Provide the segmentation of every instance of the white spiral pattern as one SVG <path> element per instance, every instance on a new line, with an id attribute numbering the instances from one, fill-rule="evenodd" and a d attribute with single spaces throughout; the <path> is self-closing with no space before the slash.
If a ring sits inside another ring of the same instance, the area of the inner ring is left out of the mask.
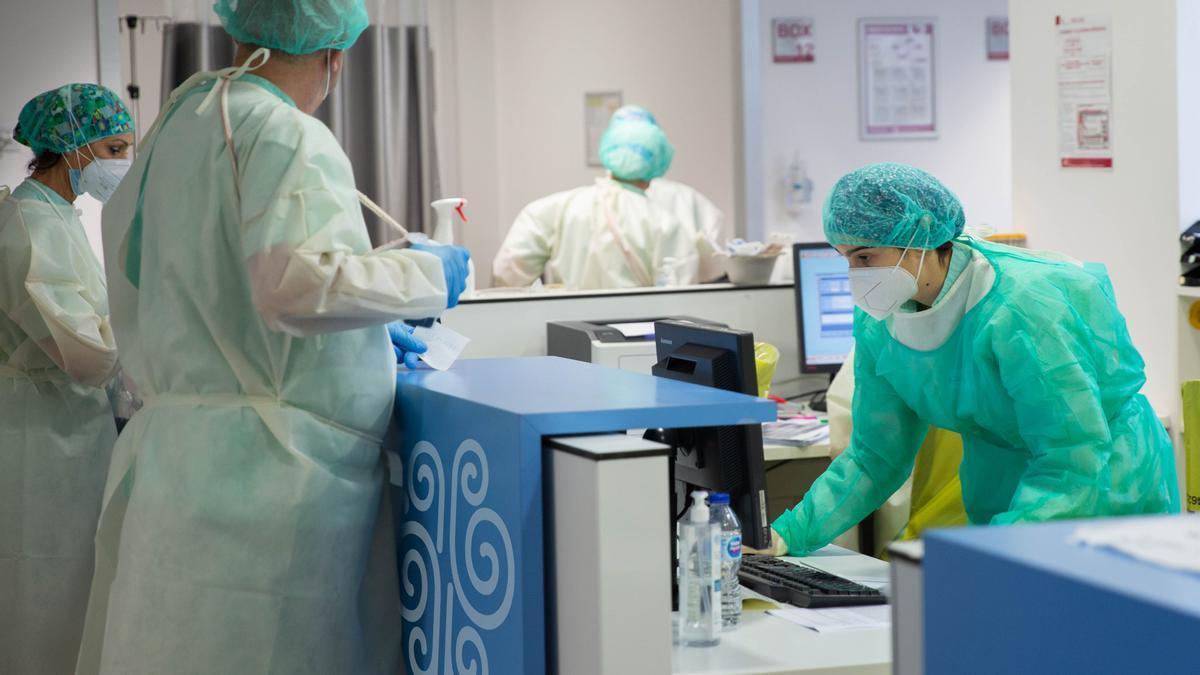
<path id="1" fill-rule="evenodd" d="M 508 527 L 496 511 L 483 505 L 489 488 L 489 463 L 481 445 L 469 438 L 456 449 L 447 493 L 443 464 L 437 448 L 424 440 L 415 445 L 409 462 L 404 524 L 401 529 L 401 601 L 402 618 L 408 626 L 408 667 L 416 675 L 436 675 L 440 664 L 444 674 L 489 675 L 489 659 L 481 630 L 493 630 L 503 625 L 511 612 L 516 584 L 515 554 Z M 460 541 L 470 589 L 484 600 L 503 592 L 498 607 L 492 612 L 480 611 L 468 596 L 459 572 Z M 440 558 L 446 538 L 450 543 L 451 578 L 442 596 Z M 415 517 L 435 509 L 436 529 L 432 535 Z M 469 514 L 464 529 L 459 529 L 458 508 L 460 490 Z M 454 629 L 455 604 L 459 604 L 471 623 Z M 446 502 L 449 501 L 449 528 L 446 521 Z M 490 540 L 476 542 L 487 531 Z"/>

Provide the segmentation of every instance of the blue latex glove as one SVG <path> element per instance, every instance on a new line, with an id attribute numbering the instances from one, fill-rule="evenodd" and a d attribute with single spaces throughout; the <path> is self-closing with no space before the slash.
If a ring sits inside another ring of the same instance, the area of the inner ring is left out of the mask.
<path id="1" fill-rule="evenodd" d="M 427 345 L 413 335 L 414 327 L 398 321 L 387 325 L 389 336 L 391 340 L 398 364 L 403 363 L 408 369 L 416 369 L 419 359 L 419 355 L 427 352 Z"/>
<path id="2" fill-rule="evenodd" d="M 411 249 L 435 255 L 441 259 L 445 276 L 448 294 L 447 309 L 455 307 L 458 303 L 459 298 L 466 288 L 466 281 L 469 271 L 468 263 L 470 255 L 467 249 L 459 246 L 441 245 L 413 244 Z"/>

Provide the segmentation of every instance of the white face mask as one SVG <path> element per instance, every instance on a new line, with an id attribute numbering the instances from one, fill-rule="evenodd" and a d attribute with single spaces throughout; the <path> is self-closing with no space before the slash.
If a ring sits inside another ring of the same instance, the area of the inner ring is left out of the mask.
<path id="1" fill-rule="evenodd" d="M 79 172 L 78 184 L 73 186 L 77 193 L 86 192 L 103 203 L 109 200 L 129 170 L 132 161 L 128 159 L 118 159 L 96 158 Z"/>
<path id="2" fill-rule="evenodd" d="M 893 267 L 878 267 L 854 268 L 849 270 L 849 280 L 854 304 L 874 318 L 882 321 L 892 314 L 899 306 L 916 296 L 918 289 L 917 279 L 898 263 Z M 926 251 L 922 251 L 922 256 L 917 270 L 920 275 Z"/>

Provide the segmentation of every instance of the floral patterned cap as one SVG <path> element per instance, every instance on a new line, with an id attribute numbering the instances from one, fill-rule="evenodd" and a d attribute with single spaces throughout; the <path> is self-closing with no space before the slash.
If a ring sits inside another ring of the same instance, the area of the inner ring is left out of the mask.
<path id="1" fill-rule="evenodd" d="M 74 83 L 40 94 L 25 104 L 20 113 L 13 136 L 16 141 L 31 148 L 36 155 L 48 151 L 63 154 L 100 139 L 119 134 L 134 133 L 134 123 L 127 107 L 117 94 L 106 87 L 89 83 Z"/>

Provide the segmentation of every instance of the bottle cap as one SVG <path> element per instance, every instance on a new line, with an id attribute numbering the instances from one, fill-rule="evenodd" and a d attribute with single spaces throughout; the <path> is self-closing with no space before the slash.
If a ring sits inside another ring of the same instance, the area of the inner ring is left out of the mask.
<path id="1" fill-rule="evenodd" d="M 715 492 L 710 495 L 709 500 L 710 507 L 721 504 L 726 505 L 730 503 L 730 497 L 728 493 L 720 492 Z"/>

